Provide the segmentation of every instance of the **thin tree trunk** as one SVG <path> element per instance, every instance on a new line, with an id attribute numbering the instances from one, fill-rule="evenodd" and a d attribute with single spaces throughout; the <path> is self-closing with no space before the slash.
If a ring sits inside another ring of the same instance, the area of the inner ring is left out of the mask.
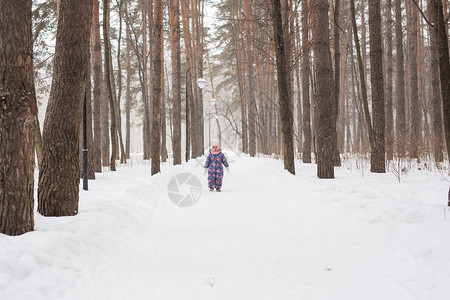
<path id="1" fill-rule="evenodd" d="M 125 139 L 126 149 L 126 158 L 130 160 L 130 143 L 131 137 L 130 139 L 131 131 L 130 121 L 131 99 L 130 87 L 131 81 L 131 66 L 130 47 L 131 49 L 130 40 L 130 31 L 128 26 L 126 26 L 126 135 Z M 125 1 L 125 13 L 127 16 L 128 9 L 127 5 L 127 1 Z"/>
<path id="2" fill-rule="evenodd" d="M 438 38 L 435 28 L 429 27 L 430 35 L 431 38 L 430 43 L 430 65 L 431 69 L 430 73 L 431 81 L 431 94 L 433 122 L 433 138 L 434 158 L 436 163 L 443 162 L 443 151 L 444 149 L 443 132 L 442 109 L 441 94 L 439 72 L 439 53 Z M 428 0 L 428 4 L 430 8 L 433 8 L 433 0 Z M 433 18 L 433 14 L 431 12 L 431 19 Z"/>
<path id="3" fill-rule="evenodd" d="M 93 93 L 94 97 L 93 106 L 94 140 L 94 146 L 92 150 L 94 155 L 94 167 L 95 172 L 102 172 L 102 136 L 101 107 L 102 97 L 101 93 L 102 89 L 102 63 L 101 42 L 100 35 L 99 12 L 99 4 L 98 0 L 93 0 L 93 13 L 92 26 L 93 28 L 92 33 L 93 53 L 94 89 Z"/>
<path id="4" fill-rule="evenodd" d="M 394 151 L 394 128 L 393 105 L 393 58 L 392 51 L 393 47 L 392 40 L 392 30 L 393 26 L 392 13 L 392 0 L 386 0 L 385 10 L 386 16 L 386 36 L 385 34 L 386 42 L 386 92 L 385 96 L 386 100 L 386 156 L 387 160 L 392 160 Z"/>
<path id="5" fill-rule="evenodd" d="M 180 35 L 180 0 L 170 0 L 169 12 L 171 45 L 172 76 L 173 112 L 173 133 L 172 144 L 174 165 L 181 164 L 182 159 L 181 154 L 181 79 Z"/>
<path id="6" fill-rule="evenodd" d="M 337 124 L 339 108 L 340 88 L 340 29 L 340 0 L 335 0 L 334 13 L 334 67 L 334 95 L 335 99 L 334 104 L 334 127 L 337 128 Z M 333 157 L 335 166 L 340 166 L 341 164 L 339 151 L 337 139 L 337 130 L 333 134 L 333 144 L 334 150 Z"/>
<path id="7" fill-rule="evenodd" d="M 248 111 L 249 149 L 249 153 L 252 157 L 256 155 L 256 109 L 254 87 L 253 81 L 254 77 L 253 72 L 253 64 L 252 45 L 251 16 L 252 12 L 251 7 L 251 0 L 243 0 L 244 18 L 245 21 L 244 26 L 245 30 L 246 50 L 247 69 L 248 91 Z"/>
<path id="8" fill-rule="evenodd" d="M 161 162 L 166 162 L 167 160 L 166 134 L 166 110 L 165 87 L 165 77 L 164 73 L 165 69 L 164 58 L 164 48 L 165 47 L 161 46 L 161 100 L 160 109 L 161 107 L 160 118 L 160 125 L 161 135 L 160 148 Z"/>
<path id="9" fill-rule="evenodd" d="M 396 137 L 397 155 L 401 158 L 405 158 L 405 144 L 406 140 L 405 131 L 405 76 L 404 65 L 403 42 L 403 30 L 402 21 L 401 0 L 395 0 L 395 24 L 396 46 L 396 57 L 397 55 L 396 64 Z"/>
<path id="10" fill-rule="evenodd" d="M 162 0 L 155 0 L 154 13 L 154 20 L 155 24 L 154 29 L 153 60 L 154 76 L 153 80 L 154 84 L 153 88 L 152 113 L 152 122 L 151 155 L 151 174 L 153 175 L 160 172 L 160 144 L 161 134 L 160 130 L 161 122 L 160 118 L 161 110 L 162 75 L 162 58 L 161 56 L 163 44 L 163 11 Z"/>
<path id="11" fill-rule="evenodd" d="M 68 0 L 61 3 L 56 40 L 52 85 L 44 123 L 43 140 L 43 159 L 39 176 L 38 199 L 38 211 L 45 216 L 65 216 L 76 215 L 78 211 L 80 170 L 79 165 L 79 135 L 82 111 L 82 104 L 89 65 L 89 42 L 92 12 L 92 3 L 88 0 Z"/>
<path id="12" fill-rule="evenodd" d="M 122 78 L 121 55 L 121 48 L 122 26 L 122 0 L 120 0 L 119 4 L 119 32 L 117 48 L 117 54 L 118 76 L 118 86 L 119 84 L 117 99 L 116 103 L 117 105 L 117 132 L 119 140 L 120 150 L 120 163 L 125 165 L 126 161 L 126 157 L 125 148 L 123 141 L 122 130 L 122 121 L 121 106 L 122 84 Z M 115 92 L 115 87 L 114 90 Z"/>
<path id="13" fill-rule="evenodd" d="M 193 100 L 192 93 L 192 78 L 190 72 L 188 71 L 192 66 L 192 53 L 191 38 L 189 20 L 189 0 L 181 0 L 182 23 L 183 25 L 183 34 L 185 47 L 186 65 L 186 102 L 187 117 L 186 121 L 187 139 L 186 143 L 187 147 L 186 152 L 186 162 L 190 157 L 190 146 L 192 131 L 192 127 L 190 123 L 189 116 L 189 110 L 193 109 L 188 106 L 192 106 Z"/>
<path id="14" fill-rule="evenodd" d="M 309 16 L 309 0 L 303 0 L 302 3 L 302 47 L 303 51 L 302 60 L 302 89 L 303 123 L 304 139 L 302 161 L 305 163 L 311 163 L 311 124 L 310 101 L 310 83 L 309 79 L 310 75 L 310 52 L 309 35 L 308 37 L 309 29 L 309 24 L 308 20 Z"/>
<path id="15" fill-rule="evenodd" d="M 147 20 L 146 13 L 151 14 L 151 11 L 147 12 L 144 7 L 142 10 L 142 28 L 143 32 L 142 34 L 143 40 L 142 44 L 143 50 L 142 54 L 143 66 L 142 72 L 143 76 L 143 91 L 142 89 L 143 97 L 144 110 L 143 119 L 143 134 L 144 160 L 150 159 L 150 140 L 150 121 L 149 117 L 150 115 L 149 104 L 149 100 L 150 96 L 148 90 L 148 83 L 147 60 Z"/>
<path id="16" fill-rule="evenodd" d="M 410 27 L 408 31 L 410 35 L 409 47 L 410 53 L 409 59 L 410 59 L 410 105 L 410 118 L 411 124 L 410 147 L 410 151 L 409 156 L 412 158 L 419 158 L 418 149 L 418 145 L 420 137 L 420 133 L 419 131 L 420 127 L 421 119 L 419 108 L 418 91 L 418 79 L 417 56 L 417 34 L 418 30 L 417 25 L 417 16 L 418 12 L 416 7 L 410 7 Z"/>
<path id="17" fill-rule="evenodd" d="M 103 0 L 103 25 L 104 47 L 104 54 L 105 58 L 104 62 L 105 68 L 106 94 L 109 100 L 110 112 L 110 123 L 111 146 L 110 171 L 116 171 L 116 167 L 115 162 L 117 155 L 117 143 L 116 114 L 115 103 L 113 98 L 113 94 L 111 80 L 110 60 L 111 54 L 109 36 L 109 0 Z"/>
<path id="18" fill-rule="evenodd" d="M 359 70 L 361 89 L 362 99 L 362 103 L 364 110 L 364 114 L 367 127 L 369 135 L 369 141 L 373 140 L 372 139 L 372 126 L 369 109 L 368 104 L 367 94 L 367 90 L 365 81 L 363 60 L 362 59 L 360 46 L 358 37 L 358 33 L 356 21 L 354 0 L 350 0 L 351 12 L 353 31 L 354 37 L 355 47 L 357 51 L 357 57 Z"/>
<path id="19" fill-rule="evenodd" d="M 242 139 L 242 152 L 248 153 L 247 119 L 246 114 L 246 97 L 243 71 L 241 67 L 241 57 L 240 36 L 239 34 L 240 30 L 239 21 L 237 17 L 236 9 L 235 0 L 231 0 L 232 9 L 233 27 L 233 40 L 235 51 L 236 61 L 236 65 L 238 77 L 239 92 L 240 98 L 241 117 Z"/>
<path id="20" fill-rule="evenodd" d="M 32 11 L 32 0 L 8 0 L 2 2 L 0 12 L 0 47 L 2 53 L 0 57 L 0 107 L 0 214 L 0 233 L 11 235 L 19 235 L 34 230 L 34 178 L 35 146 L 35 132 L 37 124 L 37 107 L 34 83 L 33 64 Z"/>
<path id="21" fill-rule="evenodd" d="M 92 108 L 91 104 L 92 102 L 91 91 L 92 87 L 91 80 L 91 65 L 89 62 L 87 76 L 85 88 L 86 90 L 86 120 L 87 128 L 86 126 L 87 136 L 88 162 L 88 179 L 95 179 L 95 171 L 94 167 L 95 163 L 95 157 L 93 149 L 94 148 L 93 133 L 93 121 Z"/>

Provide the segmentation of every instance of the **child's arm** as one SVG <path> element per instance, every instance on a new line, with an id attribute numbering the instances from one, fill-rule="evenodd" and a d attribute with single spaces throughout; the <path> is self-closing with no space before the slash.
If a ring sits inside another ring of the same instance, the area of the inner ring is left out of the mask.
<path id="1" fill-rule="evenodd" d="M 208 168 L 211 162 L 211 155 L 210 153 L 207 157 L 206 162 L 204 168 Z"/>
<path id="2" fill-rule="evenodd" d="M 229 167 L 229 164 L 228 164 L 226 156 L 222 153 L 221 152 L 222 156 L 222 161 L 223 165 L 227 168 Z"/>

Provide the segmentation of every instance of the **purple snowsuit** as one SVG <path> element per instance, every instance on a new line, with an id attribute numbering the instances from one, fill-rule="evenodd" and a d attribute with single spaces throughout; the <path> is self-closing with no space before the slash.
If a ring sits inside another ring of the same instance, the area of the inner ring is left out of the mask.
<path id="1" fill-rule="evenodd" d="M 210 151 L 208 156 L 204 167 L 208 169 L 208 186 L 210 189 L 213 188 L 220 189 L 222 185 L 223 173 L 224 175 L 222 164 L 226 167 L 229 166 L 226 158 L 219 148 L 219 153 L 214 154 Z"/>

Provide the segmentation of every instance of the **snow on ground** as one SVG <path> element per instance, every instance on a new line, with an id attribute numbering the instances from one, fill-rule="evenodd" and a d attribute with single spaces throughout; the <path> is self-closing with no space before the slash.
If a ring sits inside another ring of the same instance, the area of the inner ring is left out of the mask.
<path id="1" fill-rule="evenodd" d="M 45 218 L 35 213 L 35 231 L 16 237 L 0 235 L 0 299 L 277 299 L 450 299 L 450 211 L 446 206 L 449 183 L 447 177 L 437 172 L 413 171 L 399 182 L 392 173 L 372 174 L 353 168 L 336 168 L 336 180 L 317 180 L 315 165 L 296 164 L 296 177 L 283 170 L 283 161 L 269 158 L 253 158 L 229 152 L 230 173 L 225 175 L 222 193 L 208 191 L 201 161 L 193 160 L 181 166 L 163 165 L 161 174 L 151 177 L 149 165 L 140 163 L 122 167 L 116 172 L 97 173 L 97 180 L 90 182 L 90 192 L 81 191 L 79 214 L 73 217 Z M 184 208 L 175 205 L 168 199 L 167 186 L 174 175 L 187 170 L 202 180 L 203 188 L 201 198 L 194 206 Z"/>

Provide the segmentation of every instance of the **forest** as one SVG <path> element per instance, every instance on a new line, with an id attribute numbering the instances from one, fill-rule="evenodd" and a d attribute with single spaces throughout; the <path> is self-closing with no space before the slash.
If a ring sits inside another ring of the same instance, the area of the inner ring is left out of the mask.
<path id="1" fill-rule="evenodd" d="M 0 0 L 0 299 L 246 299 L 447 299 L 449 294 L 450 230 L 446 216 L 450 213 L 450 39 L 450 0 Z"/>
<path id="2" fill-rule="evenodd" d="M 247 154 L 251 157 L 267 155 L 284 160 L 284 169 L 295 175 L 295 161 L 317 164 L 317 178 L 334 178 L 334 168 L 350 157 L 370 160 L 370 173 L 396 172 L 399 176 L 413 162 L 423 167 L 448 171 L 450 132 L 449 0 L 354 0 L 264 1 L 252 0 L 205 1 L 167 0 L 25 1 L 2 1 L 0 20 L 0 68 L 3 75 L 0 84 L 0 122 L 1 162 L 0 232 L 15 236 L 33 230 L 34 170 L 39 169 L 37 196 L 39 213 L 45 216 L 70 216 L 78 213 L 80 178 L 95 179 L 97 172 L 115 171 L 118 165 L 126 165 L 132 153 L 139 153 L 151 163 L 151 175 L 161 173 L 161 163 L 177 164 L 202 157 L 209 148 L 212 137 L 225 147 Z"/>

